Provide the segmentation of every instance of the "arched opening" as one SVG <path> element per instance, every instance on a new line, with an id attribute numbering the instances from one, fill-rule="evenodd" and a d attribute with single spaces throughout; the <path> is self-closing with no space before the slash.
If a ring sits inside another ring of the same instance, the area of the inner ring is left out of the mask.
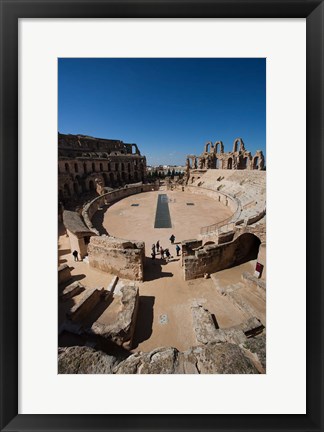
<path id="1" fill-rule="evenodd" d="M 118 171 L 119 165 L 118 163 L 115 163 L 115 170 Z"/>
<path id="2" fill-rule="evenodd" d="M 74 169 L 77 174 L 78 172 L 78 165 L 76 162 L 74 165 Z"/>
<path id="3" fill-rule="evenodd" d="M 85 174 L 87 174 L 87 165 L 85 161 L 83 164 L 83 169 Z"/>
<path id="4" fill-rule="evenodd" d="M 111 165 L 112 164 L 108 163 L 108 171 L 111 171 Z"/>
<path id="5" fill-rule="evenodd" d="M 94 190 L 95 188 L 94 183 L 91 179 L 89 182 L 89 190 Z"/>
<path id="6" fill-rule="evenodd" d="M 253 234 L 249 233 L 244 233 L 235 240 L 236 245 L 235 252 L 235 256 L 234 265 L 239 265 L 257 258 L 261 242 L 259 238 Z"/>
<path id="7" fill-rule="evenodd" d="M 79 175 L 76 175 L 75 180 L 77 180 L 77 182 L 80 186 L 81 184 L 81 179 Z"/>
<path id="8" fill-rule="evenodd" d="M 92 163 L 92 172 L 95 172 L 96 170 L 95 163 Z"/>
<path id="9" fill-rule="evenodd" d="M 100 172 L 104 171 L 103 170 L 103 165 L 104 164 L 100 163 Z"/>
<path id="10" fill-rule="evenodd" d="M 243 169 L 247 169 L 248 167 L 248 159 L 249 161 L 248 157 L 245 157 L 243 160 Z"/>
<path id="11" fill-rule="evenodd" d="M 65 163 L 65 171 L 69 173 L 70 171 L 69 164 L 67 163 Z"/>
<path id="12" fill-rule="evenodd" d="M 257 155 L 255 158 L 254 156 L 253 163 L 253 169 L 258 169 L 259 159 L 259 158 Z"/>
<path id="13" fill-rule="evenodd" d="M 231 157 L 229 159 L 228 158 L 227 169 L 232 169 L 232 167 L 233 161 Z"/>
<path id="14" fill-rule="evenodd" d="M 121 163 L 121 170 L 124 171 L 125 167 L 124 168 L 124 163 Z"/>
<path id="15" fill-rule="evenodd" d="M 124 183 L 126 180 L 126 175 L 124 171 L 122 173 L 122 179 Z"/>
<path id="16" fill-rule="evenodd" d="M 216 164 L 215 162 L 216 169 L 220 169 L 220 161 L 217 157 L 216 160 Z"/>

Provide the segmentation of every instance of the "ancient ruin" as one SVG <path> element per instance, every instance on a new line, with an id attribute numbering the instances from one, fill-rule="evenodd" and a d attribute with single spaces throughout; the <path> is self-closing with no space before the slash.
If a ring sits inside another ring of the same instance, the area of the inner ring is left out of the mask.
<path id="1" fill-rule="evenodd" d="M 59 201 L 63 201 L 74 196 L 78 196 L 87 191 L 96 191 L 101 195 L 105 187 L 112 188 L 145 180 L 146 174 L 146 157 L 142 156 L 136 144 L 128 144 L 118 140 L 113 140 L 97 138 L 81 135 L 67 135 L 58 133 L 58 187 Z"/>
<path id="2" fill-rule="evenodd" d="M 265 160 L 261 150 L 253 156 L 246 150 L 242 138 L 235 139 L 232 152 L 225 153 L 222 141 L 208 142 L 200 156 L 188 155 L 185 175 L 147 180 L 146 161 L 135 144 L 125 144 L 121 141 L 93 138 L 81 135 L 59 135 L 59 252 L 58 287 L 59 309 L 59 373 L 244 373 L 266 373 L 265 347 L 266 335 L 266 181 Z M 159 246 L 170 251 L 170 256 L 161 253 Z"/>

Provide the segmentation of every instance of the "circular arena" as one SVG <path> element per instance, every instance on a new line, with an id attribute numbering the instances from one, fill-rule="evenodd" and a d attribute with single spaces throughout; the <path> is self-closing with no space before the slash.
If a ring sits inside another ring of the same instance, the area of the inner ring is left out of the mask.
<path id="1" fill-rule="evenodd" d="M 234 355 L 248 357 L 253 364 L 252 371 L 242 373 L 265 373 L 265 344 L 259 341 L 265 341 L 266 315 L 266 216 L 265 171 L 192 169 L 186 182 L 168 181 L 149 184 L 140 183 L 107 190 L 97 185 L 98 196 L 84 203 L 80 211 L 65 210 L 59 228 L 59 339 L 61 361 L 76 346 L 86 346 L 105 354 L 117 356 L 121 365 L 107 373 L 240 373 L 238 365 L 234 372 L 221 372 L 217 369 L 208 370 L 205 363 L 197 368 L 188 360 L 198 345 L 208 351 L 213 346 L 212 357 L 220 349 L 239 349 Z M 151 361 L 152 352 L 160 359 L 171 358 L 172 368 L 165 372 L 160 369 L 155 370 Z M 157 243 L 170 252 L 170 256 L 162 255 Z M 75 249 L 78 253 L 78 260 L 71 253 Z M 132 364 L 139 357 L 141 366 Z M 149 372 L 138 372 L 147 366 Z"/>

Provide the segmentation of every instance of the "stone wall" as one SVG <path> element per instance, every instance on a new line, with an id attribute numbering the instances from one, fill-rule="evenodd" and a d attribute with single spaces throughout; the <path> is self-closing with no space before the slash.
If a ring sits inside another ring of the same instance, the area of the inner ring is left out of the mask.
<path id="1" fill-rule="evenodd" d="M 91 289 L 87 289 L 84 293 L 82 297 L 71 309 L 68 313 L 68 318 L 74 321 L 80 321 L 87 317 L 88 315 L 100 301 L 101 297 L 104 292 L 104 288 L 99 289 L 95 288 Z"/>
<path id="2" fill-rule="evenodd" d="M 95 236 L 91 238 L 88 248 L 89 264 L 91 266 L 126 279 L 143 281 L 143 270 L 145 255 L 145 246 L 144 242 L 134 242 L 109 236 Z"/>
<path id="3" fill-rule="evenodd" d="M 156 186 L 148 184 L 142 184 L 142 185 L 127 187 L 109 192 L 96 198 L 89 203 L 83 208 L 82 215 L 84 221 L 88 228 L 92 231 L 99 235 L 99 233 L 93 226 L 91 221 L 93 216 L 99 208 L 105 205 L 113 203 L 131 195 L 149 191 L 156 190 Z"/>
<path id="4" fill-rule="evenodd" d="M 218 245 L 214 244 L 206 245 L 194 251 L 187 250 L 186 254 L 183 259 L 183 267 L 185 280 L 203 277 L 205 273 L 214 273 L 216 272 L 244 262 L 245 257 L 250 257 L 250 259 L 256 258 L 257 255 L 251 257 L 252 250 L 256 241 L 261 242 L 254 235 L 246 236 L 241 236 L 231 242 Z M 186 247 L 189 249 L 187 244 Z"/>

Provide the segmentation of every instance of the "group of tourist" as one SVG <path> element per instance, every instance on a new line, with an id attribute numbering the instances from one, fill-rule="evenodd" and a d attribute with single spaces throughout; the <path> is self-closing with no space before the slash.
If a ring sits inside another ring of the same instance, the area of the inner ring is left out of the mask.
<path id="1" fill-rule="evenodd" d="M 154 245 L 153 243 L 151 250 L 151 254 L 152 260 L 155 260 L 157 254 L 159 253 L 161 258 L 162 259 L 166 259 L 167 263 L 172 258 L 171 254 L 168 248 L 164 249 L 163 248 L 160 244 L 160 243 L 159 239 Z M 169 239 L 172 245 L 175 241 L 175 237 L 174 234 L 172 234 Z M 176 248 L 176 253 L 179 257 L 180 247 L 177 243 Z"/>

